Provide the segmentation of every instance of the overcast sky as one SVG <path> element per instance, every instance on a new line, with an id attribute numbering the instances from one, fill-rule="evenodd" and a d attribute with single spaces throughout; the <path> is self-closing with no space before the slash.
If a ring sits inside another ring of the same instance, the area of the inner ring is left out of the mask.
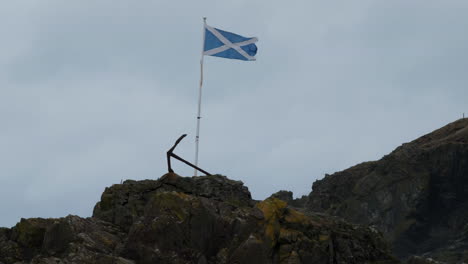
<path id="1" fill-rule="evenodd" d="M 468 110 L 468 1 L 395 0 L 325 1 L 238 1 L 86 0 L 74 1 L 52 0 L 4 1 L 0 6 L 0 226 L 12 226 L 23 217 L 60 217 L 70 214 L 89 216 L 105 187 L 127 179 L 157 179 L 167 171 L 165 153 L 182 133 L 189 135 L 174 152 L 193 162 L 200 57 L 202 41 L 202 17 L 207 16 L 209 25 L 246 36 L 259 37 L 257 62 L 248 62 L 206 57 L 201 129 L 200 166 L 212 173 L 219 173 L 245 183 L 255 199 L 263 199 L 282 188 L 293 191 L 296 197 L 309 193 L 313 182 L 328 173 L 333 173 L 364 161 L 379 159 L 396 147 L 457 119 Z M 193 170 L 175 161 L 175 172 L 185 176 L 193 176 Z"/>

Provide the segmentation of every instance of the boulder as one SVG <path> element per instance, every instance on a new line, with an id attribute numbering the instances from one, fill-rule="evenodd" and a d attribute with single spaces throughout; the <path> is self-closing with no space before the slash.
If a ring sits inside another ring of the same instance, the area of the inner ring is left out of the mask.
<path id="1" fill-rule="evenodd" d="M 128 231 L 132 224 L 142 216 L 146 205 L 155 193 L 174 191 L 212 199 L 235 205 L 250 205 L 253 203 L 249 190 L 239 181 L 233 181 L 224 176 L 218 175 L 199 177 L 181 177 L 174 173 L 169 173 L 156 180 L 149 180 L 139 181 L 127 180 L 122 184 L 118 184 L 106 189 L 102 195 L 101 201 L 96 204 L 93 213 L 94 217 L 116 224 Z"/>

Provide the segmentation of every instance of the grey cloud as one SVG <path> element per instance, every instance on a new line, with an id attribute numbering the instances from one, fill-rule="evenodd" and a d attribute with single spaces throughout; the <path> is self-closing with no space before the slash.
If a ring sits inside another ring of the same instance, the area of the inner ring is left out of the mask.
<path id="1" fill-rule="evenodd" d="M 280 189 L 290 189 L 298 196 L 309 192 L 312 182 L 325 174 L 344 169 L 362 161 L 378 159 L 399 145 L 458 118 L 466 108 L 468 78 L 464 72 L 467 66 L 466 3 L 462 1 L 367 1 L 341 3 L 300 1 L 237 1 L 233 2 L 203 1 L 191 4 L 171 1 L 91 1 L 69 2 L 52 0 L 4 4 L 0 12 L 0 29 L 3 41 L 0 45 L 0 140 L 0 209 L 3 213 L 0 226 L 12 226 L 22 217 L 59 217 L 70 213 L 89 217 L 103 189 L 123 179 L 157 178 L 165 172 L 165 152 L 182 133 L 190 133 L 175 152 L 191 161 L 194 155 L 194 137 L 202 27 L 201 16 L 207 16 L 211 25 L 245 35 L 260 37 L 258 60 L 255 64 L 205 57 L 205 82 L 203 98 L 200 165 L 211 172 L 225 174 L 232 178 L 244 181 L 256 199 L 262 199 Z M 183 175 L 192 175 L 192 169 L 175 162 L 175 170 Z"/>

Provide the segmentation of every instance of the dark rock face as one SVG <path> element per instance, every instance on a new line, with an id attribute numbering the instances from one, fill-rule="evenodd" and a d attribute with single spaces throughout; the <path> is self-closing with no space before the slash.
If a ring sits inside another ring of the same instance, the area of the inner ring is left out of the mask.
<path id="1" fill-rule="evenodd" d="M 185 178 L 172 173 L 165 175 L 158 180 L 130 181 L 106 189 L 94 210 L 94 217 L 85 219 L 73 216 L 57 219 L 23 219 L 13 229 L 0 229 L 0 264 L 23 263 L 44 264 L 93 263 L 141 264 L 166 263 L 195 263 L 199 264 L 220 263 L 328 263 L 332 264 L 399 263 L 389 253 L 380 233 L 374 229 L 349 224 L 335 218 L 318 213 L 304 214 L 288 206 L 286 202 L 273 197 L 261 202 L 252 201 L 249 191 L 241 182 L 233 181 L 219 175 L 202 177 Z"/>
<path id="2" fill-rule="evenodd" d="M 451 257 L 449 263 L 460 263 L 467 260 L 468 253 L 463 234 L 467 230 L 468 216 L 468 119 L 462 119 L 441 128 L 410 143 L 404 144 L 379 161 L 363 163 L 343 171 L 330 175 L 314 183 L 306 206 L 308 210 L 339 216 L 354 223 L 373 226 L 380 230 L 392 244 L 395 252 L 400 257 L 431 252 L 440 259 L 445 260 L 448 253 Z"/>
<path id="3" fill-rule="evenodd" d="M 66 216 L 68 217 L 57 219 L 41 219 L 37 218 L 29 219 L 23 219 L 14 227 L 11 230 L 5 229 L 0 234 L 0 263 L 29 263 L 38 264 L 61 263 L 112 263 L 127 264 L 132 262 L 111 254 L 123 240 L 125 234 L 121 232 L 119 228 L 111 224 L 92 218 L 85 219 L 75 216 Z"/>
<path id="4" fill-rule="evenodd" d="M 231 180 L 224 176 L 216 175 L 205 177 L 194 177 L 190 178 L 182 177 L 170 173 L 165 175 L 158 180 L 133 181 L 129 180 L 120 185 L 115 185 L 105 190 L 101 197 L 101 201 L 97 203 L 94 209 L 93 216 L 118 225 L 128 231 L 132 224 L 144 214 L 146 205 L 153 197 L 157 193 L 174 191 L 199 197 L 203 197 L 217 201 L 221 201 L 235 205 L 252 205 L 251 194 L 242 182 Z"/>

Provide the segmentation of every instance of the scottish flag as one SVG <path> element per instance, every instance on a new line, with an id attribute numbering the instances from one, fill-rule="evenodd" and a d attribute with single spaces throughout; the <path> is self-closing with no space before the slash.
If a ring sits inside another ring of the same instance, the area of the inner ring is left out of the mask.
<path id="1" fill-rule="evenodd" d="M 211 27 L 205 24 L 205 32 L 204 49 L 203 55 L 214 56 L 225 58 L 242 60 L 249 61 L 255 61 L 255 56 L 257 52 L 257 46 L 254 44 L 259 40 L 255 37 L 245 37 L 229 32 L 224 31 L 216 28 Z"/>

